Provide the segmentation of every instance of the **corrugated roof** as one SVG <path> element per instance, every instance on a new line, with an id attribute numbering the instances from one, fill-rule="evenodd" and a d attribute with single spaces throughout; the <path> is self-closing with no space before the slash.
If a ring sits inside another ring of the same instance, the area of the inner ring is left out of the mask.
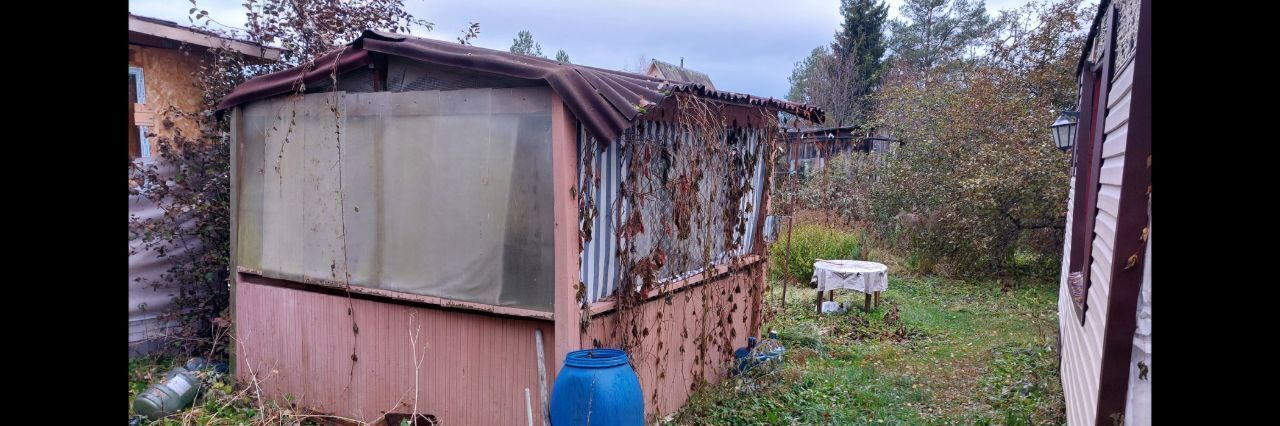
<path id="1" fill-rule="evenodd" d="M 716 90 L 708 75 L 702 72 L 686 68 L 654 59 L 652 64 L 659 74 L 660 77 L 668 80 L 701 84 L 712 90 Z"/>
<path id="2" fill-rule="evenodd" d="M 718 91 L 698 83 L 668 81 L 643 75 L 574 64 L 564 64 L 553 60 L 448 42 L 368 30 L 346 47 L 322 56 L 309 64 L 255 78 L 243 83 L 223 99 L 217 108 L 221 111 L 244 103 L 297 91 L 299 84 L 310 84 L 329 77 L 334 72 L 343 73 L 370 64 L 370 51 L 419 61 L 525 79 L 545 81 L 564 101 L 567 107 L 591 134 L 598 139 L 612 140 L 633 123 L 643 107 L 659 104 L 674 92 L 684 92 L 728 103 L 753 106 L 786 112 L 813 121 L 822 121 L 825 113 L 817 107 L 770 98 L 762 98 L 737 93 Z"/>

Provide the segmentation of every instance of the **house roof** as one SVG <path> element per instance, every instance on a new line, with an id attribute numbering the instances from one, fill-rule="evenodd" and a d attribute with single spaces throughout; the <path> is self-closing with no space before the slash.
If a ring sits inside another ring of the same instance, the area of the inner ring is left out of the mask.
<path id="1" fill-rule="evenodd" d="M 650 72 L 656 71 L 659 78 L 663 78 L 668 80 L 700 84 L 705 86 L 709 89 L 716 90 L 708 75 L 702 72 L 679 66 L 654 59 L 651 61 Z"/>
<path id="2" fill-rule="evenodd" d="M 1110 2 L 1110 0 L 1101 0 L 1096 11 L 1084 44 L 1078 62 L 1076 76 L 1080 75 L 1085 63 L 1088 59 L 1093 48 L 1094 43 Z"/>
<path id="3" fill-rule="evenodd" d="M 129 43 L 162 48 L 177 48 L 183 43 L 210 48 L 224 48 L 233 50 L 247 56 L 274 61 L 279 59 L 283 50 L 275 47 L 264 46 L 254 42 L 236 39 L 205 30 L 178 25 L 174 22 L 136 15 L 129 13 Z"/>
<path id="4" fill-rule="evenodd" d="M 361 36 L 344 47 L 318 58 L 308 64 L 254 78 L 240 85 L 222 100 L 218 107 L 219 111 L 252 101 L 294 92 L 302 84 L 309 84 L 329 77 L 333 72 L 344 73 L 372 63 L 371 52 L 402 57 L 424 62 L 523 79 L 545 81 L 564 101 L 567 107 L 591 134 L 598 139 L 612 140 L 633 123 L 646 107 L 658 105 L 674 92 L 684 92 L 726 103 L 759 107 L 788 113 L 814 121 L 821 121 L 825 114 L 817 107 L 783 100 L 715 90 L 702 84 L 670 81 L 644 75 L 574 64 L 565 64 L 553 60 L 448 42 L 367 30 Z"/>

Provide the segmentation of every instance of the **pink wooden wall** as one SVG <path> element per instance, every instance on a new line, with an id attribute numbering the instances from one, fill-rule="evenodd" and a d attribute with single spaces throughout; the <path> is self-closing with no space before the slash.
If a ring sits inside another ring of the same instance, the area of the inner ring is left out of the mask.
<path id="1" fill-rule="evenodd" d="M 636 323 L 648 328 L 649 335 L 641 339 L 640 356 L 631 358 L 645 395 L 646 416 L 660 418 L 674 412 L 684 405 L 699 377 L 716 384 L 728 375 L 733 349 L 745 346 L 747 336 L 753 335 L 759 319 L 759 293 L 751 292 L 753 280 L 758 290 L 763 288 L 763 263 L 757 263 L 742 270 L 723 276 L 707 285 L 691 285 L 672 295 L 670 305 L 661 296 L 646 303 L 632 314 L 641 315 Z M 604 347 L 616 347 L 619 334 L 630 327 L 621 327 L 615 310 L 592 318 L 586 335 L 582 336 L 584 348 L 594 347 L 597 341 Z M 696 339 L 700 334 L 708 337 L 707 362 L 694 362 L 699 353 Z"/>
<path id="2" fill-rule="evenodd" d="M 275 280 L 239 273 L 235 301 L 237 376 L 249 385 L 254 374 L 266 396 L 281 401 L 287 393 L 300 405 L 367 422 L 375 421 L 385 412 L 409 412 L 414 401 L 415 371 L 410 333 L 421 326 L 417 349 L 422 362 L 417 372 L 418 412 L 436 415 L 445 424 L 526 424 L 525 387 L 529 389 L 535 423 L 541 416 L 535 330 L 542 330 L 546 353 L 548 392 L 554 379 L 552 375 L 554 335 L 552 322 L 454 311 L 360 299 L 271 285 Z M 349 306 L 360 329 L 354 334 Z M 358 360 L 351 362 L 353 345 Z"/>

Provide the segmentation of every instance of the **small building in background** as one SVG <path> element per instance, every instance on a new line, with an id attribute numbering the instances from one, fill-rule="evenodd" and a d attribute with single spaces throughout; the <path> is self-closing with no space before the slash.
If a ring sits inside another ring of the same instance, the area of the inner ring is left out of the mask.
<path id="1" fill-rule="evenodd" d="M 203 30 L 179 25 L 173 22 L 130 14 L 128 18 L 129 129 L 128 141 L 129 159 L 148 159 L 159 153 L 148 133 L 165 134 L 158 124 L 161 113 L 172 106 L 187 112 L 197 112 L 204 93 L 195 80 L 202 64 L 213 56 L 211 49 L 227 49 L 243 55 L 250 60 L 273 61 L 280 59 L 282 50 L 246 41 L 229 38 Z M 196 123 L 175 119 L 175 126 L 187 135 L 196 135 Z"/>
<path id="2" fill-rule="evenodd" d="M 671 64 L 656 59 L 652 60 L 645 74 L 649 76 L 671 81 L 692 83 L 704 86 L 707 90 L 716 90 L 714 85 L 708 75 L 705 73 L 683 67 L 683 57 L 678 65 Z"/>
<path id="3" fill-rule="evenodd" d="M 869 131 L 861 126 L 851 126 L 809 128 L 807 129 L 785 129 L 783 139 L 787 153 L 781 158 L 785 163 L 774 169 L 780 173 L 791 171 L 806 175 L 824 166 L 827 159 L 844 153 L 857 152 L 872 154 L 892 153 L 901 141 Z"/>
<path id="4" fill-rule="evenodd" d="M 1059 301 L 1062 386 L 1069 425 L 1151 425 L 1151 349 L 1151 113 L 1152 103 L 1151 0 L 1103 0 L 1091 27 L 1078 67 L 1079 115 L 1073 154 L 1073 170 L 1067 204 L 1068 208 Z"/>

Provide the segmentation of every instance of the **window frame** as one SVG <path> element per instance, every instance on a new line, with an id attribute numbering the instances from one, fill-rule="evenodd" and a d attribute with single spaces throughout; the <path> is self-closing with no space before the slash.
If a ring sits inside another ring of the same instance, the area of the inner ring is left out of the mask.
<path id="1" fill-rule="evenodd" d="M 1082 116 L 1077 128 L 1077 143 L 1073 151 L 1073 174 L 1075 178 L 1074 200 L 1072 208 L 1072 238 L 1066 282 L 1070 294 L 1080 293 L 1080 299 L 1072 301 L 1080 324 L 1084 326 L 1087 319 L 1089 290 L 1092 284 L 1091 279 L 1092 250 L 1095 237 L 1095 228 L 1098 209 L 1097 204 L 1100 186 L 1102 144 L 1105 137 L 1105 125 L 1107 110 L 1106 101 L 1110 91 L 1110 82 L 1112 78 L 1112 38 L 1114 21 L 1099 38 L 1105 42 L 1102 56 L 1097 64 L 1086 61 L 1082 68 L 1081 101 Z"/>
<path id="2" fill-rule="evenodd" d="M 136 104 L 141 105 L 146 105 L 146 95 L 144 71 L 139 67 L 128 67 L 128 75 L 136 77 Z M 151 148 L 147 136 L 149 126 L 139 125 L 135 123 L 139 130 L 139 155 L 138 159 L 145 162 L 151 160 Z"/>

